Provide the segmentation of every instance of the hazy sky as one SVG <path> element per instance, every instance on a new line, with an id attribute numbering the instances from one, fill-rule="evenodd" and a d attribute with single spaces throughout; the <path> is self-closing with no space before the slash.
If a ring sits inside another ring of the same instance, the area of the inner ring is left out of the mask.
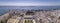
<path id="1" fill-rule="evenodd" d="M 39 6 L 37 5 L 42 6 L 48 6 L 52 5 L 53 6 L 60 5 L 60 0 L 0 0 L 0 6 L 12 5 L 13 6 Z"/>

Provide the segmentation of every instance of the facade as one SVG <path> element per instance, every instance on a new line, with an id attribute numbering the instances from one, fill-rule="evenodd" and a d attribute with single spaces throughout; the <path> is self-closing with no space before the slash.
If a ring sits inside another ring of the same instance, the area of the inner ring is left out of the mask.
<path id="1" fill-rule="evenodd" d="M 6 22 L 9 23 L 18 23 L 21 18 L 19 17 L 15 18 L 11 18 Z"/>

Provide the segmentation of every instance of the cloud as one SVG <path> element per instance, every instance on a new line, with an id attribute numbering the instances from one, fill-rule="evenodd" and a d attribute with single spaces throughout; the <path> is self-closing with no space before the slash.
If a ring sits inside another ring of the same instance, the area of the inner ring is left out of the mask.
<path id="1" fill-rule="evenodd" d="M 5 4 L 0 4 L 0 6 L 51 6 L 60 5 L 60 4 L 52 3 L 3 3 Z"/>

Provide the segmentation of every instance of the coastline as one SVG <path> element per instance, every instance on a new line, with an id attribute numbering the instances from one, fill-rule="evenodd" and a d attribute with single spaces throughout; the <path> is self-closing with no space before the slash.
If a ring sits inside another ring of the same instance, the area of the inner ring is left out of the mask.
<path id="1" fill-rule="evenodd" d="M 4 20 L 4 22 L 7 18 L 8 20 L 9 14 L 10 13 L 5 13 L 4 15 L 0 16 L 0 21 Z"/>

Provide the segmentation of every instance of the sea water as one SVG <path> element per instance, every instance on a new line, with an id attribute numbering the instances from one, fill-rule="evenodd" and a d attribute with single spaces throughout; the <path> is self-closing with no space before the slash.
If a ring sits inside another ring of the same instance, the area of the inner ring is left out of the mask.
<path id="1" fill-rule="evenodd" d="M 28 10 L 40 10 L 38 9 L 46 10 L 50 10 L 55 9 L 59 10 L 60 8 L 60 6 L 0 6 L 0 15 L 2 15 L 6 13 L 7 13 L 8 10 L 12 9 L 16 9 L 23 10 L 21 9 Z"/>

